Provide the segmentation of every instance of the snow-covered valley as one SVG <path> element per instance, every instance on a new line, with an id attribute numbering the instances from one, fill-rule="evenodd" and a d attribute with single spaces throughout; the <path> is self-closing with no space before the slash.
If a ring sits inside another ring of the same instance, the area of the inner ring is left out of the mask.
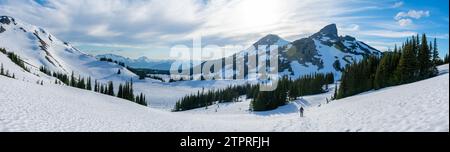
<path id="1" fill-rule="evenodd" d="M 262 112 L 252 112 L 249 108 L 251 100 L 241 96 L 238 102 L 222 103 L 181 112 L 171 112 L 176 102 L 185 96 L 204 90 L 211 90 L 249 83 L 256 83 L 251 80 L 219 80 L 162 82 L 151 78 L 141 78 L 128 67 L 114 62 L 100 60 L 79 50 L 67 42 L 58 39 L 46 30 L 11 17 L 0 16 L 0 61 L 2 70 L 0 76 L 0 132 L 29 131 L 184 131 L 235 131 L 239 132 L 254 131 L 288 131 L 309 132 L 336 131 L 340 132 L 379 131 L 449 131 L 449 64 L 439 67 L 440 75 L 423 81 L 371 91 L 327 103 L 333 94 L 335 85 L 331 84 L 328 92 L 316 95 L 304 96 L 274 110 Z M 351 36 L 338 36 L 337 25 L 331 24 L 311 36 L 291 42 L 287 41 L 276 35 L 270 34 L 262 38 L 247 49 L 235 54 L 236 58 L 245 59 L 251 55 L 255 56 L 259 50 L 255 46 L 264 45 L 280 45 L 279 55 L 280 68 L 277 74 L 294 79 L 314 73 L 332 73 L 337 81 L 342 75 L 342 68 L 351 63 L 362 59 L 366 56 L 382 56 L 381 52 Z M 118 84 L 131 81 L 132 98 L 142 92 L 147 100 L 148 107 L 116 97 L 98 93 L 83 86 L 79 86 L 71 83 L 84 82 L 86 76 L 97 82 L 115 84 L 109 92 L 120 94 Z M 70 86 L 67 80 L 63 85 L 55 74 L 71 75 Z M 222 72 L 230 74 L 238 71 L 228 64 Z M 299 117 L 299 107 L 305 107 L 305 117 Z M 241 64 L 248 65 L 248 61 L 243 60 Z M 151 62 L 142 58 L 142 62 Z M 258 69 L 247 69 L 252 72 Z M 171 78 L 166 75 L 166 81 Z"/>
<path id="2" fill-rule="evenodd" d="M 208 107 L 182 112 L 170 112 L 166 110 L 145 107 L 125 100 L 100 94 L 93 92 L 64 86 L 49 84 L 40 85 L 0 76 L 0 131 L 189 131 L 301 131 L 337 131 L 341 132 L 348 131 L 354 132 L 365 131 L 436 131 L 449 132 L 449 83 L 448 64 L 440 67 L 441 75 L 436 77 L 414 83 L 377 90 L 346 98 L 326 104 L 326 98 L 330 97 L 332 91 L 321 95 L 308 96 L 272 111 L 264 112 L 248 112 L 249 101 L 223 104 Z M 299 104 L 306 106 L 305 117 L 300 118 L 297 108 Z M 160 93 L 155 91 L 155 94 L 164 94 L 170 97 L 173 92 Z M 180 92 L 190 92 L 191 90 L 185 90 L 180 86 Z"/>

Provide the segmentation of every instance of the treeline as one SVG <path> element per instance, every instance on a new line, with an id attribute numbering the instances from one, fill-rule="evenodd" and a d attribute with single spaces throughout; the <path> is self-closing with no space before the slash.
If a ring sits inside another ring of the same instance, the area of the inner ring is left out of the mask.
<path id="1" fill-rule="evenodd" d="M 39 69 L 41 72 L 49 76 L 55 77 L 55 84 L 65 84 L 65 85 L 81 89 L 90 90 L 92 90 L 92 82 L 91 77 L 87 77 L 87 78 L 79 76 L 77 77 L 74 76 L 74 72 L 72 72 L 70 76 L 64 73 L 57 72 L 53 72 L 47 68 L 43 66 L 42 65 Z"/>
<path id="2" fill-rule="evenodd" d="M 113 60 L 111 58 L 107 58 L 103 57 L 98 60 L 103 61 L 115 63 L 123 67 L 127 66 L 125 64 L 125 63 Z"/>
<path id="3" fill-rule="evenodd" d="M 161 77 L 154 75 L 149 75 L 148 77 L 152 79 L 158 80 L 162 82 L 165 82 L 165 80 Z"/>
<path id="4" fill-rule="evenodd" d="M 332 84 L 334 81 L 334 75 L 331 73 L 326 74 L 318 73 L 316 74 L 306 75 L 294 80 L 289 79 L 285 77 L 278 81 L 278 87 L 273 91 L 258 91 L 256 97 L 252 101 L 250 107 L 252 111 L 264 111 L 276 109 L 278 107 L 286 104 L 290 101 L 294 100 L 301 96 L 310 95 L 323 93 L 328 90 L 328 84 Z"/>
<path id="5" fill-rule="evenodd" d="M 374 89 L 380 89 L 386 87 L 409 83 L 429 78 L 437 75 L 438 73 L 436 66 L 446 62 L 439 58 L 437 47 L 436 39 L 432 42 L 428 42 L 425 34 L 424 33 L 420 39 L 418 35 L 406 40 L 406 41 L 399 49 L 396 45 L 393 52 L 385 52 L 382 57 L 368 57 L 359 62 L 347 66 L 343 72 L 340 85 L 335 98 L 338 99 L 343 98 Z"/>
<path id="6" fill-rule="evenodd" d="M 288 81 L 289 89 L 289 93 L 288 95 L 291 100 L 293 100 L 301 96 L 315 94 L 328 90 L 328 85 L 334 83 L 334 77 L 333 73 L 324 74 L 320 73 L 315 74 L 307 75 L 300 77 L 300 78 L 293 81 Z"/>
<path id="7" fill-rule="evenodd" d="M 204 91 L 204 89 L 201 90 L 203 91 L 198 91 L 197 94 L 194 94 L 183 97 L 181 100 L 177 101 L 173 110 L 174 111 L 183 111 L 197 108 L 210 106 L 216 102 L 221 103 L 230 102 L 234 102 L 238 101 L 239 96 L 246 95 L 247 93 L 254 92 L 251 90 L 253 90 L 258 86 L 247 84 L 246 85 L 238 86 L 228 86 L 227 88 L 215 90 Z"/>
<path id="8" fill-rule="evenodd" d="M 153 79 L 158 80 L 162 82 L 166 82 L 165 81 L 162 77 L 155 75 L 157 74 L 166 75 L 170 75 L 170 72 L 167 70 L 148 69 L 142 68 L 137 68 L 127 67 L 127 69 L 139 76 L 139 79 L 145 79 L 147 77 Z M 172 81 L 168 80 L 170 81 L 168 82 L 173 82 L 173 79 Z"/>
<path id="9" fill-rule="evenodd" d="M 5 70 L 2 63 L 1 62 L 0 69 L 0 75 L 1 75 L 11 78 L 15 79 L 15 74 L 14 73 L 11 75 L 8 70 Z"/>
<path id="10" fill-rule="evenodd" d="M 368 56 L 370 57 L 365 58 L 361 61 L 357 62 L 355 62 L 347 66 L 342 73 L 341 79 L 341 83 L 339 87 L 339 90 L 334 90 L 338 92 L 337 93 L 337 95 L 332 99 L 339 99 L 344 97 L 345 96 L 349 96 L 353 95 L 373 89 L 373 82 L 375 75 L 375 71 L 376 71 L 379 60 L 377 57 L 373 56 Z"/>
<path id="11" fill-rule="evenodd" d="M 136 95 L 136 97 L 133 92 L 133 82 L 131 79 L 130 82 L 126 82 L 125 84 L 119 84 L 118 93 L 117 92 L 117 97 L 128 100 L 133 101 L 139 104 L 147 106 L 146 100 L 144 95 L 142 94 L 144 93 L 140 93 L 140 95 Z"/>
<path id="12" fill-rule="evenodd" d="M 127 100 L 146 106 L 148 105 L 144 95 L 145 94 L 141 93 L 140 94 L 135 96 L 133 92 L 133 84 L 131 79 L 130 82 L 125 82 L 125 84 L 119 84 L 117 95 L 114 91 L 114 85 L 112 81 L 107 82 L 106 84 L 98 82 L 96 79 L 94 82 L 94 86 L 92 89 L 92 82 L 91 77 L 89 77 L 85 78 L 80 76 L 76 77 L 75 77 L 73 71 L 70 76 L 66 74 L 57 72 L 52 72 L 48 69 L 46 67 L 40 66 L 40 71 L 50 76 L 56 77 L 55 84 L 65 84 L 65 85 L 81 89 L 90 90 L 103 94 L 113 96 Z"/>
<path id="13" fill-rule="evenodd" d="M 6 49 L 2 48 L 0 48 L 0 52 L 7 55 L 8 58 L 14 63 L 20 67 L 24 70 L 28 72 L 30 72 L 30 71 L 25 65 L 24 61 L 16 54 L 12 52 L 7 52 Z"/>
<path id="14" fill-rule="evenodd" d="M 286 77 L 281 78 L 278 82 L 277 87 L 274 91 L 260 91 L 260 85 L 258 84 L 254 85 L 250 84 L 232 86 L 222 89 L 205 91 L 203 90 L 198 92 L 184 97 L 175 104 L 173 111 L 183 111 L 203 107 L 207 107 L 216 103 L 233 102 L 238 102 L 240 96 L 246 95 L 247 99 L 252 99 L 250 109 L 254 111 L 262 111 L 274 109 L 285 104 L 289 101 L 294 100 L 298 97 L 308 95 L 322 93 L 327 90 L 327 85 L 334 82 L 334 75 L 330 73 L 328 74 L 315 74 L 307 75 L 295 80 L 291 80 Z"/>

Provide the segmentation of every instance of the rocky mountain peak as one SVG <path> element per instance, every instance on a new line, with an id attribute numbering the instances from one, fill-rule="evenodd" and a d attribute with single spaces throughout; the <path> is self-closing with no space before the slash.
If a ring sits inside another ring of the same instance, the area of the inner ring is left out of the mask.
<path id="1" fill-rule="evenodd" d="M 312 35 L 313 38 L 317 38 L 328 37 L 330 39 L 337 39 L 339 38 L 338 34 L 338 30 L 337 29 L 336 24 L 330 24 L 322 28 L 319 32 L 314 34 L 315 35 Z"/>
<path id="2" fill-rule="evenodd" d="M 7 16 L 0 16 L 0 23 L 9 25 L 11 22 L 14 22 L 14 18 Z"/>

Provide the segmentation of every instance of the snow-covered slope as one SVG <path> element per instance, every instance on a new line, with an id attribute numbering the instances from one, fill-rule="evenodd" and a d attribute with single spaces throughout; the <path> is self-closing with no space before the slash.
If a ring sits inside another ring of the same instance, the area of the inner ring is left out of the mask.
<path id="1" fill-rule="evenodd" d="M 5 75 L 8 75 L 22 81 L 32 82 L 34 83 L 39 81 L 43 81 L 43 83 L 52 83 L 54 82 L 56 78 L 50 77 L 45 74 L 40 72 L 38 69 L 34 68 L 29 68 L 29 72 L 19 66 L 13 62 L 12 62 L 10 58 L 8 58 L 6 54 L 0 53 L 0 63 L 3 67 L 3 68 Z"/>
<path id="2" fill-rule="evenodd" d="M 96 79 L 122 79 L 127 80 L 131 77 L 138 77 L 123 67 L 116 64 L 99 61 L 94 57 L 84 53 L 77 49 L 67 42 L 61 41 L 44 29 L 36 26 L 30 25 L 24 22 L 14 18 L 6 16 L 0 16 L 0 25 L 1 29 L 0 36 L 0 48 L 4 48 L 9 52 L 13 52 L 21 57 L 22 60 L 27 63 L 27 67 L 37 70 L 42 66 L 47 68 L 54 72 L 61 72 L 69 74 L 73 71 L 75 73 L 85 77 L 90 76 Z M 116 75 L 119 69 L 121 70 L 121 75 Z M 2 60 L 1 60 L 1 62 L 7 62 Z"/>
<path id="3" fill-rule="evenodd" d="M 218 112 L 212 111 L 216 107 L 210 106 L 208 110 L 198 109 L 191 111 L 174 113 L 145 107 L 120 99 L 84 90 L 50 84 L 42 86 L 0 76 L 0 131 L 231 131 L 353 131 L 436 131 L 449 132 L 449 82 L 448 65 L 440 67 L 441 75 L 433 78 L 409 84 L 387 88 L 381 90 L 369 92 L 324 104 L 325 98 L 331 96 L 331 93 L 305 97 L 293 103 L 272 111 L 260 113 L 254 113 L 246 111 L 249 105 L 244 102 L 240 103 L 233 103 L 228 106 L 221 105 Z M 299 104 L 306 107 L 304 119 L 299 117 L 296 109 Z"/>

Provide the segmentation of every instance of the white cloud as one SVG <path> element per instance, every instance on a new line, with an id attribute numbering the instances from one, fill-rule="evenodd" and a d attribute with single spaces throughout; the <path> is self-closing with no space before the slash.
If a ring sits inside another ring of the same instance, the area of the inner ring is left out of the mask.
<path id="1" fill-rule="evenodd" d="M 310 34 L 317 31 L 325 24 L 345 22 L 352 20 L 351 18 L 345 18 L 345 14 L 350 14 L 374 8 L 370 7 L 354 7 L 348 4 L 349 2 L 330 0 L 323 0 L 319 2 L 315 0 L 305 0 L 301 1 L 293 0 L 207 0 L 172 0 L 158 1 L 136 0 L 117 0 L 113 1 L 107 0 L 81 0 L 77 1 L 69 0 L 49 1 L 43 6 L 31 0 L 3 0 L 0 9 L 0 14 L 9 15 L 23 20 L 35 25 L 44 27 L 62 39 L 75 42 L 112 43 L 132 45 L 137 45 L 165 41 L 169 44 L 181 41 L 188 41 L 195 35 L 201 34 L 219 43 L 233 43 L 239 41 L 254 41 L 261 36 L 271 33 L 289 37 Z M 366 6 L 366 2 L 362 1 L 357 3 Z"/>
<path id="2" fill-rule="evenodd" d="M 358 31 L 360 30 L 360 26 L 357 24 L 351 24 L 347 26 L 342 26 L 338 29 L 341 31 L 348 32 L 353 32 Z"/>
<path id="3" fill-rule="evenodd" d="M 402 1 L 401 1 L 394 3 L 395 4 L 391 7 L 394 8 L 398 8 L 403 6 L 404 4 L 404 2 Z"/>
<path id="4" fill-rule="evenodd" d="M 88 30 L 87 34 L 92 36 L 99 37 L 113 37 L 122 35 L 122 34 L 118 32 L 114 32 L 109 29 L 108 25 L 96 25 L 98 26 L 94 26 L 89 29 Z"/>
<path id="5" fill-rule="evenodd" d="M 410 10 L 407 12 L 401 12 L 397 13 L 397 14 L 394 18 L 397 20 L 399 20 L 403 18 L 410 18 L 419 19 L 423 17 L 427 17 L 430 16 L 430 12 L 429 11 L 419 10 L 420 11 L 414 10 Z"/>
<path id="6" fill-rule="evenodd" d="M 403 27 L 412 25 L 413 23 L 414 22 L 410 19 L 401 19 L 397 21 L 399 25 Z"/>
<path id="7" fill-rule="evenodd" d="M 361 34 L 364 35 L 373 36 L 389 38 L 403 38 L 412 36 L 417 34 L 417 32 L 409 31 L 399 31 L 381 30 L 370 30 L 366 31 L 361 31 L 360 35 Z"/>
<path id="8" fill-rule="evenodd" d="M 73 42 L 81 42 L 115 44 L 140 45 L 152 41 L 157 41 L 159 36 L 176 33 L 182 35 L 190 32 L 199 27 L 201 20 L 197 19 L 197 11 L 202 7 L 198 0 L 172 0 L 158 1 L 136 0 L 131 1 L 127 0 L 116 0 L 112 1 L 108 0 L 80 0 L 76 1 L 70 0 L 48 1 L 45 6 L 40 5 L 32 0 L 4 0 L 0 6 L 0 14 L 7 15 L 20 19 L 34 25 L 40 26 L 45 28 L 62 39 Z M 157 35 L 143 34 L 141 33 L 153 33 L 157 33 Z"/>
<path id="9" fill-rule="evenodd" d="M 401 27 L 405 27 L 413 25 L 413 20 L 411 19 L 419 19 L 423 17 L 428 17 L 430 16 L 430 12 L 429 11 L 419 10 L 420 11 L 414 10 L 410 10 L 407 12 L 401 12 L 397 13 L 395 17 L 394 18 Z"/>

